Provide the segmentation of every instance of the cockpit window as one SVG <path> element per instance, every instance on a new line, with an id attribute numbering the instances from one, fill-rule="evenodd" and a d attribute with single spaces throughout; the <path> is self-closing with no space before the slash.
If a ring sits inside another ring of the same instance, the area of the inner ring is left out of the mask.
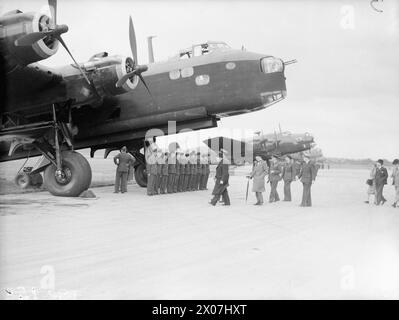
<path id="1" fill-rule="evenodd" d="M 185 50 L 182 50 L 179 55 L 180 60 L 181 59 L 188 59 L 192 57 L 197 57 L 211 53 L 216 50 L 225 49 L 231 48 L 225 43 L 223 42 L 209 42 L 201 44 L 192 46 L 192 47 Z"/>

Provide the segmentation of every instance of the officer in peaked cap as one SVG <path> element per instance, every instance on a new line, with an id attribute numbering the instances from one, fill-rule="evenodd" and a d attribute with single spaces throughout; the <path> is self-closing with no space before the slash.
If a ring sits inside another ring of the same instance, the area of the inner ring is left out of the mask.
<path id="1" fill-rule="evenodd" d="M 189 162 L 189 158 L 190 154 L 188 150 L 187 150 L 184 155 L 185 161 L 185 177 L 183 191 L 188 191 L 189 189 L 190 184 L 189 184 L 191 180 L 191 165 Z"/>
<path id="2" fill-rule="evenodd" d="M 157 150 L 156 148 L 153 150 L 146 150 L 146 162 L 147 182 L 147 195 L 151 196 L 155 194 L 155 188 L 157 176 L 157 167 L 156 156 Z"/>
<path id="3" fill-rule="evenodd" d="M 169 154 L 168 161 L 168 176 L 167 191 L 168 193 L 172 193 L 176 192 L 174 189 L 176 177 L 176 153 L 177 152 L 173 151 Z"/>

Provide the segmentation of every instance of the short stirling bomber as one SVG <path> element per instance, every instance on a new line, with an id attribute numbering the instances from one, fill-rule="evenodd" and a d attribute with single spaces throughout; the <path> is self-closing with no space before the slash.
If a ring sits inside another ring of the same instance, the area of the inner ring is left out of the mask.
<path id="1" fill-rule="evenodd" d="M 155 127 L 165 132 L 169 121 L 176 121 L 176 130 L 187 129 L 195 130 L 215 127 L 219 118 L 261 110 L 285 98 L 286 92 L 284 69 L 286 63 L 270 55 L 232 49 L 223 42 L 208 42 L 192 46 L 170 60 L 142 65 L 138 64 L 134 27 L 130 19 L 129 35 L 132 57 L 110 56 L 105 52 L 94 55 L 87 62 L 70 64 L 57 68 L 48 68 L 36 63 L 55 54 L 60 44 L 70 53 L 61 36 L 69 30 L 66 25 L 57 25 L 56 16 L 57 4 L 56 0 L 48 0 L 52 17 L 39 13 L 26 13 L 16 10 L 0 17 L 0 48 L 3 58 L 6 81 L 2 90 L 6 100 L 1 102 L 0 161 L 4 161 L 42 155 L 43 161 L 28 174 L 32 176 L 44 171 L 44 184 L 52 194 L 62 196 L 76 196 L 89 187 L 91 182 L 91 170 L 86 158 L 73 150 L 91 147 L 91 156 L 97 150 L 106 148 L 106 154 L 125 145 L 135 158 L 135 179 L 140 186 L 146 186 L 145 158 L 141 151 L 147 131 Z"/>
<path id="2" fill-rule="evenodd" d="M 297 154 L 301 152 L 309 150 L 315 146 L 314 137 L 308 133 L 296 133 L 296 134 L 286 131 L 280 131 L 277 133 L 264 134 L 260 131 L 254 133 L 254 136 L 248 139 L 238 140 L 226 137 L 217 137 L 208 139 L 203 142 L 216 153 L 222 148 L 228 152 L 228 156 L 231 162 L 237 165 L 244 164 L 247 162 L 252 163 L 255 159 L 256 156 L 260 156 L 266 160 L 270 159 L 272 156 L 281 157 L 285 155 Z"/>

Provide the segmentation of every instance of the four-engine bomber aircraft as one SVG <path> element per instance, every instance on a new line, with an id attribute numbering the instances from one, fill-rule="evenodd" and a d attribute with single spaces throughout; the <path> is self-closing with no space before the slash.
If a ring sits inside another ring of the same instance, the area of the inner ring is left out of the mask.
<path id="1" fill-rule="evenodd" d="M 267 160 L 272 156 L 280 157 L 286 155 L 295 154 L 309 150 L 315 145 L 313 136 L 310 133 L 296 134 L 286 131 L 281 131 L 280 127 L 280 132 L 276 133 L 264 134 L 260 131 L 256 132 L 252 138 L 239 141 L 231 138 L 223 137 L 217 137 L 205 140 L 204 143 L 211 149 L 217 153 L 220 148 L 224 148 L 228 153 L 228 156 L 232 163 L 239 165 L 248 162 L 252 163 L 256 156 L 260 156 Z"/>
<path id="2" fill-rule="evenodd" d="M 176 57 L 167 61 L 138 65 L 135 34 L 131 18 L 129 32 L 132 57 L 110 56 L 105 52 L 94 55 L 87 62 L 77 63 L 73 58 L 61 36 L 68 31 L 67 25 L 57 25 L 57 1 L 49 0 L 51 16 L 39 13 L 26 13 L 16 10 L 0 17 L 0 48 L 6 74 L 6 87 L 2 89 L 6 96 L 5 102 L 1 103 L 0 161 L 4 161 L 42 155 L 44 160 L 29 175 L 37 175 L 44 170 L 44 184 L 52 194 L 62 196 L 76 196 L 89 187 L 91 182 L 91 169 L 87 160 L 74 150 L 91 147 L 91 156 L 98 149 L 114 150 L 125 144 L 136 159 L 135 176 L 138 185 L 146 186 L 145 157 L 141 152 L 147 130 L 157 128 L 166 131 L 168 121 L 176 121 L 177 131 L 186 128 L 194 130 L 215 127 L 220 117 L 237 115 L 262 109 L 286 98 L 286 88 L 284 70 L 285 64 L 281 59 L 268 55 L 232 49 L 223 42 L 206 42 L 181 51 Z M 55 54 L 60 44 L 66 49 L 75 63 L 54 69 L 45 67 L 36 63 Z"/>

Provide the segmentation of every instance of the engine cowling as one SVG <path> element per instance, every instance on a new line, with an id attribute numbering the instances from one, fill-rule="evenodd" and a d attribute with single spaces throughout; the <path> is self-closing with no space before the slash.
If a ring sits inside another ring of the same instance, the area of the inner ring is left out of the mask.
<path id="1" fill-rule="evenodd" d="M 97 92 L 100 96 L 113 96 L 125 93 L 134 90 L 137 86 L 139 79 L 137 76 L 133 76 L 126 81 L 122 87 L 116 87 L 116 83 L 126 74 L 134 69 L 134 60 L 129 57 L 115 55 L 117 56 L 94 58 L 83 64 L 83 69 L 90 73 L 92 79 Z"/>
<path id="2" fill-rule="evenodd" d="M 51 18 L 45 14 L 39 13 L 22 13 L 20 10 L 1 16 L 1 29 L 0 40 L 1 46 L 0 48 L 7 64 L 7 71 L 11 71 L 18 66 L 24 66 L 34 62 L 37 62 L 47 58 L 53 55 L 57 52 L 59 44 L 58 40 L 50 37 L 47 37 L 36 42 L 29 46 L 18 46 L 14 43 L 18 38 L 34 32 L 45 31 L 50 24 Z"/>

